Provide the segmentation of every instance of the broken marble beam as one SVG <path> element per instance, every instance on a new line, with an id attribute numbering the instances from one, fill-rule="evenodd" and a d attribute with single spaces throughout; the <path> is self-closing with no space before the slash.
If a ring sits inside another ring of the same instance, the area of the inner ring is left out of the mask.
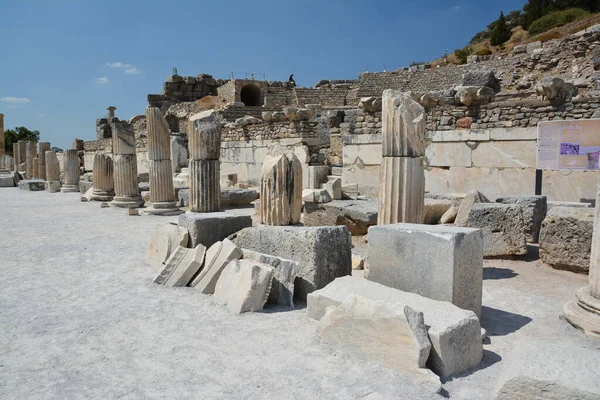
<path id="1" fill-rule="evenodd" d="M 369 230 L 368 257 L 369 271 L 367 279 L 401 290 L 421 295 L 436 300 L 447 301 L 461 308 L 473 311 L 477 316 L 481 317 L 482 300 L 483 256 L 484 241 L 481 230 L 449 226 L 410 224 L 394 224 L 392 225 L 373 226 Z"/>
<path id="2" fill-rule="evenodd" d="M 146 251 L 146 263 L 157 269 L 162 268 L 163 263 L 169 258 L 172 253 L 178 246 L 187 247 L 189 240 L 189 235 L 186 229 L 178 226 L 173 223 L 166 223 L 157 226 L 153 235 L 152 236 Z"/>
<path id="3" fill-rule="evenodd" d="M 222 271 L 230 261 L 242 258 L 242 250 L 236 246 L 230 239 L 225 239 L 210 246 L 206 252 L 204 266 L 188 285 L 205 294 L 213 294 L 218 280 Z"/>
<path id="4" fill-rule="evenodd" d="M 595 400 L 600 399 L 600 374 L 597 350 L 557 340 L 548 340 L 516 339 L 508 356 L 503 356 L 502 369 L 496 385 L 494 400 L 533 399 L 556 400 L 572 399 L 585 400 Z"/>
<path id="5" fill-rule="evenodd" d="M 443 377 L 462 372 L 479 364 L 482 358 L 483 352 L 481 337 L 481 327 L 477 316 L 471 311 L 461 309 L 448 302 L 432 300 L 416 294 L 405 292 L 363 279 L 348 276 L 336 279 L 324 288 L 316 291 L 308 295 L 307 302 L 308 317 L 319 321 L 326 313 L 327 307 L 332 306 L 337 307 L 351 295 L 361 296 L 373 300 L 378 300 L 398 305 L 406 305 L 413 309 L 423 312 L 425 325 L 429 327 L 428 336 L 432 344 L 428 365 L 434 372 Z"/>
<path id="6" fill-rule="evenodd" d="M 213 299 L 219 304 L 226 305 L 231 311 L 239 314 L 251 311 L 253 312 L 262 310 L 267 300 L 271 286 L 273 271 L 273 267 L 253 260 L 234 260 L 229 262 L 220 275 L 215 288 Z"/>
<path id="7" fill-rule="evenodd" d="M 194 247 L 201 243 L 208 248 L 214 244 L 243 229 L 252 226 L 252 218 L 248 215 L 238 215 L 226 212 L 212 212 L 210 213 L 187 213 L 179 216 L 179 225 L 187 230 L 190 236 L 190 246 Z"/>
<path id="8" fill-rule="evenodd" d="M 301 265 L 295 284 L 295 295 L 301 300 L 305 300 L 308 293 L 324 287 L 336 278 L 351 274 L 351 250 L 352 246 L 350 233 L 345 226 L 325 227 L 281 226 L 271 226 L 262 225 L 241 230 L 231 237 L 232 241 L 242 248 L 291 260 L 296 261 Z"/>
<path id="9" fill-rule="evenodd" d="M 31 191 L 41 191 L 45 190 L 45 181 L 43 180 L 21 180 L 19 183 L 19 189 Z"/>
<path id="10" fill-rule="evenodd" d="M 181 246 L 177 247 L 163 264 L 158 274 L 152 282 L 164 285 L 168 287 L 182 287 L 187 285 L 194 276 L 202 267 L 204 261 L 206 249 L 202 244 L 193 249 L 189 249 Z"/>

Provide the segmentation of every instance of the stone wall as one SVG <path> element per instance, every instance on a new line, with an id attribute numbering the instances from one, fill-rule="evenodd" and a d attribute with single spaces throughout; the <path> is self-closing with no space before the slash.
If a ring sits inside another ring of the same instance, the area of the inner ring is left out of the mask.
<path id="1" fill-rule="evenodd" d="M 149 94 L 147 98 L 149 105 L 153 107 L 158 107 L 165 111 L 172 105 L 177 103 L 193 101 L 209 95 L 217 95 L 217 88 L 225 84 L 226 81 L 219 79 L 214 79 L 210 74 L 199 74 L 195 77 L 189 76 L 170 75 L 163 84 L 163 90 L 162 94 Z"/>

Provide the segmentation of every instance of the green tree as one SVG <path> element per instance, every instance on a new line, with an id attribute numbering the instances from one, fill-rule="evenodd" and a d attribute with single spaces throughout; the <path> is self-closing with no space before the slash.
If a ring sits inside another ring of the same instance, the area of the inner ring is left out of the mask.
<path id="1" fill-rule="evenodd" d="M 5 130 L 4 134 L 5 142 L 5 152 L 14 156 L 13 154 L 13 144 L 21 140 L 39 141 L 40 136 L 40 132 L 37 130 L 31 131 L 25 127 L 21 126 L 16 128 L 13 130 L 11 129 Z"/>
<path id="2" fill-rule="evenodd" d="M 500 16 L 494 25 L 494 27 L 490 36 L 490 40 L 491 44 L 495 46 L 500 45 L 504 43 L 510 39 L 511 35 L 510 27 L 508 25 L 505 17 L 502 11 Z"/>

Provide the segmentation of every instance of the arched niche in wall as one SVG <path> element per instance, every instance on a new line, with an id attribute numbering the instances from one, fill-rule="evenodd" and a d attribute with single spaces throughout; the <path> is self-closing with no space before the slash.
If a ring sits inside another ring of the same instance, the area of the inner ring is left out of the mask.
<path id="1" fill-rule="evenodd" d="M 240 101 L 244 103 L 246 107 L 247 106 L 262 106 L 261 94 L 261 90 L 257 85 L 253 84 L 248 84 L 243 86 L 240 93 Z"/>

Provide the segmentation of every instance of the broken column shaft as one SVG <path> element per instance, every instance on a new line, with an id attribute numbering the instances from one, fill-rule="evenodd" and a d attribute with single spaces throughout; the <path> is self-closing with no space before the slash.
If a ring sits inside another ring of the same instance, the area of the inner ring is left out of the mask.
<path id="1" fill-rule="evenodd" d="M 94 157 L 93 178 L 93 190 L 90 199 L 97 201 L 111 201 L 114 197 L 114 164 L 112 159 L 108 155 L 101 153 L 96 153 Z"/>
<path id="2" fill-rule="evenodd" d="M 110 205 L 114 207 L 131 208 L 139 207 L 143 204 L 138 185 L 137 160 L 135 144 L 135 136 L 133 126 L 125 122 L 113 122 L 111 126 L 113 134 L 113 151 L 115 196 Z"/>
<path id="3" fill-rule="evenodd" d="M 74 149 L 68 149 L 63 151 L 63 184 L 60 190 L 62 193 L 79 192 L 79 183 L 80 173 L 78 151 Z"/>
<path id="4" fill-rule="evenodd" d="M 51 149 L 51 144 L 48 142 L 40 142 L 39 145 L 39 150 L 38 154 L 39 164 L 38 177 L 41 179 L 46 179 L 46 160 L 45 153 Z"/>
<path id="5" fill-rule="evenodd" d="M 26 178 L 29 179 L 33 178 L 33 160 L 36 156 L 36 152 L 37 144 L 35 141 L 27 141 L 25 142 L 26 154 L 25 162 L 26 166 Z"/>

